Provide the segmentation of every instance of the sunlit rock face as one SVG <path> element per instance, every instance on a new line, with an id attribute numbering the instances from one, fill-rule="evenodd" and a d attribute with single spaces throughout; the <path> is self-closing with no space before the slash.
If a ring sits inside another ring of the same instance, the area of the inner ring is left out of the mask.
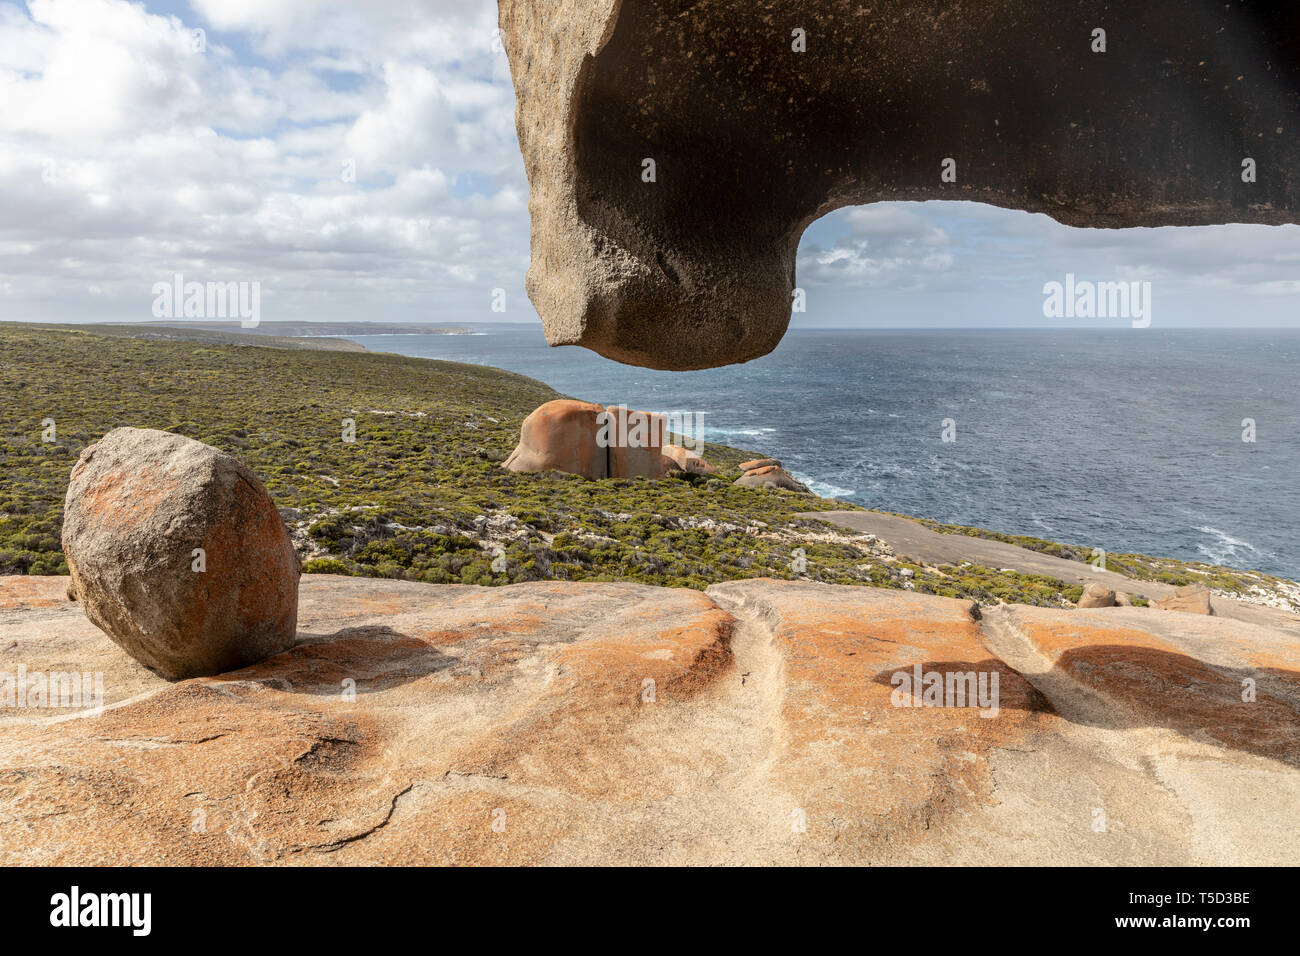
<path id="1" fill-rule="evenodd" d="M 1300 188 L 1300 6 L 1266 3 L 1113 4 L 1060 0 L 1035 3 L 824 0 L 628 0 L 500 0 L 500 22 L 516 89 L 518 134 L 531 186 L 532 258 L 527 285 L 552 345 L 580 344 L 621 362 L 663 369 L 697 369 L 751 360 L 773 350 L 788 326 L 796 284 L 795 257 L 801 233 L 815 219 L 842 206 L 886 200 L 962 199 L 1047 214 L 1067 225 L 1101 227 L 1296 222 Z"/>
<path id="2" fill-rule="evenodd" d="M 1139 608 L 1071 609 L 993 606 L 903 590 L 765 579 L 734 580 L 699 590 L 614 582 L 537 581 L 502 587 L 427 584 L 379 578 L 303 576 L 298 638 L 290 649 L 233 672 L 172 682 L 139 666 L 65 598 L 64 578 L 0 577 L 0 866 L 193 865 L 981 865 L 1300 865 L 1300 652 L 1296 619 L 1280 613 L 1257 622 Z"/>
<path id="3" fill-rule="evenodd" d="M 269 494 L 253 472 L 233 456 L 185 436 L 159 430 L 120 427 L 85 449 L 72 471 L 65 501 L 62 543 L 71 573 L 70 585 L 87 617 L 136 660 L 169 680 L 221 673 L 259 661 L 294 645 L 300 568 L 290 535 Z"/>

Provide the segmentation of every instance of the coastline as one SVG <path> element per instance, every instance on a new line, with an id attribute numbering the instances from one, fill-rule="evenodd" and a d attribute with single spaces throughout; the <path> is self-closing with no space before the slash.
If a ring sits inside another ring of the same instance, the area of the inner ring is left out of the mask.
<path id="1" fill-rule="evenodd" d="M 122 407 L 129 423 L 173 429 L 190 420 L 187 432 L 247 458 L 272 491 L 308 571 L 494 585 L 533 580 L 631 580 L 701 589 L 722 581 L 764 576 L 896 588 L 978 600 L 1064 607 L 1077 600 L 1081 586 L 1031 566 L 975 562 L 984 539 L 1001 538 L 1051 554 L 1070 545 L 909 519 L 945 531 L 952 553 L 944 561 L 924 560 L 882 536 L 824 524 L 814 513 L 869 510 L 837 499 L 732 488 L 739 461 L 780 450 L 706 444 L 705 457 L 722 469 L 718 478 L 586 482 L 563 474 L 507 475 L 498 466 L 516 442 L 521 418 L 558 392 L 541 382 L 497 369 L 380 352 L 314 349 L 304 341 L 296 351 L 276 349 L 262 337 L 235 344 L 212 344 L 201 329 L 189 340 L 156 339 L 152 328 L 111 362 L 93 343 L 97 334 L 123 336 L 122 330 L 61 330 L 7 323 L 0 325 L 0 343 L 51 359 L 45 368 L 33 364 L 19 389 L 33 391 L 13 408 L 40 405 L 40 395 L 74 393 L 56 443 L 22 448 L 10 475 L 34 481 L 34 493 L 0 523 L 0 573 L 61 573 L 57 524 L 68 470 L 83 447 L 123 420 L 120 395 L 138 395 L 133 408 Z M 1118 555 L 1134 580 L 1148 579 L 1164 586 L 1206 581 L 1220 597 L 1300 608 L 1286 579 L 1170 559 Z M 170 389 L 165 400 L 150 399 L 150 383 L 162 375 L 209 381 L 229 395 L 223 407 L 182 388 Z M 352 416 L 365 442 L 380 441 L 390 457 L 372 458 L 338 442 L 337 421 Z M 801 550 L 810 570 L 796 572 L 796 550 Z M 503 554 L 508 572 L 494 572 L 490 565 Z"/>

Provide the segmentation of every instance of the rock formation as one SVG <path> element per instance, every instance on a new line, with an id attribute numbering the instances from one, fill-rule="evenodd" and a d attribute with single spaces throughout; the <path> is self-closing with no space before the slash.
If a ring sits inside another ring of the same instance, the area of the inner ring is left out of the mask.
<path id="1" fill-rule="evenodd" d="M 519 444 L 503 465 L 506 469 L 519 472 L 563 471 L 592 479 L 600 479 L 609 476 L 606 450 L 597 446 L 596 439 L 599 418 L 604 412 L 602 405 L 568 399 L 546 402 L 528 415 L 522 424 Z"/>
<path id="2" fill-rule="evenodd" d="M 73 470 L 66 498 L 62 541 L 76 595 L 90 620 L 137 660 L 166 677 L 179 678 L 215 674 L 258 661 L 292 646 L 295 641 L 299 564 L 287 530 L 265 488 L 248 468 L 231 456 L 186 437 L 152 429 L 118 428 L 84 450 Z"/>
<path id="3" fill-rule="evenodd" d="M 1116 591 L 1094 582 L 1087 585 L 1076 604 L 1080 608 L 1102 608 L 1116 606 Z"/>
<path id="4" fill-rule="evenodd" d="M 607 452 L 609 476 L 615 478 L 645 477 L 651 479 L 664 478 L 673 466 L 672 459 L 665 458 L 662 449 L 668 438 L 666 417 L 662 415 L 628 409 L 624 406 L 607 406 L 600 431 L 597 436 L 599 445 Z"/>
<path id="5" fill-rule="evenodd" d="M 704 592 L 629 584 L 545 582 L 490 588 L 311 575 L 302 578 L 301 642 L 269 660 L 220 676 L 169 684 L 124 655 L 66 599 L 61 578 L 0 577 L 0 865 L 505 864 L 1300 864 L 1295 811 L 1300 797 L 1300 621 L 1278 626 L 1129 609 L 976 608 L 968 602 L 901 591 L 758 579 L 717 584 Z M 69 669 L 69 663 L 102 676 L 103 710 L 18 708 L 13 678 L 24 663 L 29 680 Z M 991 689 L 997 675 L 997 712 L 956 696 L 963 686 Z M 1256 700 L 1242 704 L 1243 678 L 1257 682 Z M 942 674 L 942 692 L 927 700 L 926 682 Z M 1095 831 L 1096 807 L 1105 807 L 1106 831 Z"/>
<path id="6" fill-rule="evenodd" d="M 678 469 L 690 473 L 712 475 L 717 474 L 718 470 L 695 452 L 681 446 L 668 444 L 662 447 L 662 454 L 676 465 Z"/>
<path id="7" fill-rule="evenodd" d="M 744 487 L 771 489 L 783 489 L 803 493 L 810 493 L 809 488 L 800 482 L 778 465 L 766 465 L 745 470 L 743 474 L 733 484 Z"/>
<path id="8" fill-rule="evenodd" d="M 1300 201 L 1300 58 L 1292 38 L 1300 34 L 1300 6 L 1182 3 L 1173 15 L 1166 5 L 1043 0 L 1034 4 L 885 1 L 866 7 L 849 0 L 741 0 L 688 4 L 656 0 L 499 0 L 499 20 L 517 96 L 516 126 L 530 186 L 532 260 L 526 284 L 552 345 L 580 344 L 618 361 L 662 369 L 697 369 L 751 360 L 775 348 L 791 315 L 797 244 L 809 223 L 839 207 L 885 200 L 971 200 L 1048 215 L 1067 225 L 1103 227 L 1296 222 Z"/>
<path id="9" fill-rule="evenodd" d="M 1213 615 L 1210 592 L 1206 587 L 1197 585 L 1189 585 L 1175 589 L 1174 594 L 1156 602 L 1155 606 L 1161 609 L 1178 611 L 1204 615 Z"/>
<path id="10" fill-rule="evenodd" d="M 675 470 L 706 474 L 717 473 L 710 464 L 688 449 L 667 443 L 667 418 L 660 414 L 563 399 L 546 403 L 530 413 L 522 425 L 520 443 L 502 465 L 509 470 L 521 472 L 563 471 L 591 479 L 612 478 L 663 478 Z"/>

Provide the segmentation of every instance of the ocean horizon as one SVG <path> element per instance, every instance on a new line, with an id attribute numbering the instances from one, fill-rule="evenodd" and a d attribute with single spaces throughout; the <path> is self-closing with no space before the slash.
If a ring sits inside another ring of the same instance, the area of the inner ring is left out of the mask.
<path id="1" fill-rule="evenodd" d="M 664 372 L 620 365 L 579 347 L 547 347 L 539 324 L 468 324 L 470 334 L 346 335 L 371 350 L 492 366 L 537 378 L 567 396 L 697 418 L 702 439 L 777 457 L 817 493 L 867 507 L 1014 534 L 1026 534 L 1117 553 L 1136 552 L 1300 577 L 1300 544 L 1287 531 L 1287 520 L 1300 509 L 1300 400 L 1300 329 L 792 329 L 774 353 L 746 364 L 693 372 Z"/>

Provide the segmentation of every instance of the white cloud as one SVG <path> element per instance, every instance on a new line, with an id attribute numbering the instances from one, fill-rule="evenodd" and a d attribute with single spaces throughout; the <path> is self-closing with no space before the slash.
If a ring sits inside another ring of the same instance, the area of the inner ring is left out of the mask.
<path id="1" fill-rule="evenodd" d="M 467 168 L 479 167 L 486 171 L 513 163 L 513 153 L 506 155 L 503 146 L 514 149 L 513 139 L 506 140 L 500 127 L 484 119 L 492 112 L 510 111 L 512 100 L 507 91 L 493 90 L 489 84 L 464 84 L 459 88 L 448 88 L 430 69 L 418 64 L 390 61 L 383 68 L 386 91 L 383 102 L 361 114 L 344 138 L 348 154 L 356 157 L 363 166 L 387 171 L 425 164 Z M 464 121 L 467 115 L 475 118 L 473 122 Z"/>
<path id="2" fill-rule="evenodd" d="M 800 285 L 862 287 L 908 291 L 987 293 L 997 285 L 1036 287 L 1067 272 L 1100 280 L 1150 280 L 1169 294 L 1191 293 L 1200 288 L 1254 296 L 1295 295 L 1294 275 L 1300 259 L 1300 226 L 1225 225 L 1189 228 L 1078 229 L 1062 225 L 1044 215 L 1012 211 L 975 203 L 934 202 L 926 203 L 884 203 L 841 210 L 816 223 L 807 233 L 797 264 Z"/>
<path id="3" fill-rule="evenodd" d="M 152 282 L 179 270 L 215 278 L 258 278 L 280 317 L 487 319 L 488 288 L 520 289 L 527 264 L 527 191 L 513 130 L 513 96 L 503 56 L 492 49 L 496 5 L 488 0 L 427 5 L 382 2 L 361 6 L 307 2 L 194 2 L 192 17 L 161 16 L 127 0 L 31 0 L 26 9 L 0 5 L 0 281 L 7 291 L 6 318 L 147 319 Z M 190 52 L 195 28 L 206 30 L 206 51 Z M 355 182 L 343 178 L 348 160 L 355 162 Z"/>
<path id="4" fill-rule="evenodd" d="M 935 225 L 921 210 L 921 206 L 890 203 L 853 207 L 833 216 L 830 223 L 847 229 L 847 235 L 840 235 L 830 248 L 822 248 L 815 239 L 804 243 L 797 261 L 797 274 L 801 284 L 895 289 L 915 292 L 930 286 L 954 265 L 955 259 L 949 248 L 953 241 L 947 230 Z"/>

